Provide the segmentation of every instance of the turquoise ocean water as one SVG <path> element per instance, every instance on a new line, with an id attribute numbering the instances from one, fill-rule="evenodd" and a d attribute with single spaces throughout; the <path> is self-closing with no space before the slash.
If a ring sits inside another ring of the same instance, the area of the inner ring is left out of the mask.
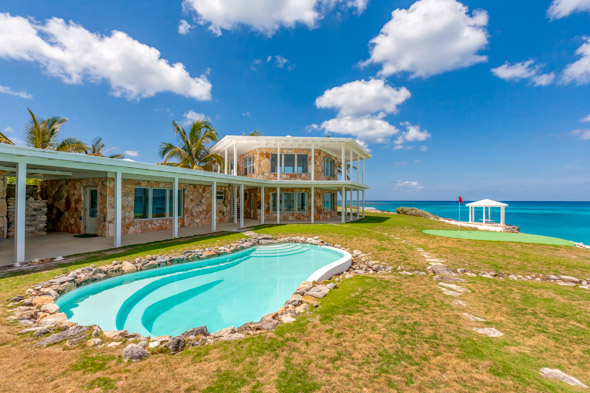
<path id="1" fill-rule="evenodd" d="M 502 201 L 510 205 L 506 208 L 506 224 L 520 226 L 521 232 L 556 237 L 583 243 L 590 244 L 590 202 L 518 202 Z M 459 216 L 458 202 L 444 201 L 366 201 L 365 206 L 387 211 L 394 211 L 398 206 L 415 207 L 427 211 L 438 216 L 457 220 Z M 468 221 L 468 208 L 462 205 L 460 211 L 462 221 Z M 492 219 L 495 223 L 500 221 L 500 209 L 492 209 Z M 483 211 L 479 207 L 476 211 L 475 219 L 481 220 Z M 468 203 L 472 201 L 464 201 Z"/>

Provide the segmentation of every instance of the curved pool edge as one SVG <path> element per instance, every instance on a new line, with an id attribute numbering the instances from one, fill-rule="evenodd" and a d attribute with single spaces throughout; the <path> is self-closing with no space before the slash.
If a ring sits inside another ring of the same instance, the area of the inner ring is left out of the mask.
<path id="1" fill-rule="evenodd" d="M 329 246 L 320 246 L 323 248 L 329 249 L 343 254 L 343 257 L 338 260 L 327 265 L 317 270 L 308 277 L 305 281 L 312 282 L 319 282 L 323 281 L 328 280 L 337 274 L 342 273 L 349 269 L 352 264 L 352 255 L 346 251 L 341 249 L 336 248 Z"/>

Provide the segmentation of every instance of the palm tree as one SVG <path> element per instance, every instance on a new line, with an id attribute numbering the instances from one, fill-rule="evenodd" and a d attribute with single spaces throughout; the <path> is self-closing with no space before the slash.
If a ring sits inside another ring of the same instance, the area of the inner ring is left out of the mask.
<path id="1" fill-rule="evenodd" d="M 102 141 L 102 138 L 96 137 L 92 142 L 87 153 L 86 154 L 94 156 L 102 157 L 106 157 L 116 159 L 120 159 L 124 158 L 124 155 L 119 153 L 117 154 L 113 154 L 106 156 L 105 154 L 111 149 L 105 149 L 105 145 Z"/>
<path id="2" fill-rule="evenodd" d="M 223 167 L 223 158 L 217 154 L 210 154 L 208 144 L 218 141 L 218 137 L 217 132 L 209 121 L 203 120 L 199 120 L 192 123 L 189 134 L 185 130 L 174 121 L 172 122 L 173 128 L 179 143 L 178 147 L 172 143 L 163 142 L 160 146 L 159 152 L 163 160 L 162 165 L 167 165 L 195 169 L 212 171 L 218 166 Z"/>
<path id="3" fill-rule="evenodd" d="M 15 145 L 14 144 L 14 142 L 13 142 L 7 137 L 2 133 L 0 131 L 0 143 L 7 144 Z"/>
<path id="4" fill-rule="evenodd" d="M 38 121 L 31 110 L 27 108 L 31 116 L 31 123 L 27 128 L 25 132 L 25 140 L 27 145 L 31 147 L 49 150 L 63 151 L 67 152 L 84 153 L 88 152 L 88 145 L 77 138 L 73 137 L 68 137 L 60 141 L 57 140 L 60 128 L 68 120 L 62 117 L 56 116 L 44 120 Z"/>
<path id="5" fill-rule="evenodd" d="M 248 134 L 248 136 L 262 136 L 262 133 L 258 130 L 257 129 Z M 246 136 L 246 135 L 243 131 L 243 135 Z"/>

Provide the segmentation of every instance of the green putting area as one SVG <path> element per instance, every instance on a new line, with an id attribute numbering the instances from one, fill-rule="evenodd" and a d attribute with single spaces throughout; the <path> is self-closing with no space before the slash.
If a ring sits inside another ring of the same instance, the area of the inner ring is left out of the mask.
<path id="1" fill-rule="evenodd" d="M 575 244 L 570 241 L 558 238 L 538 235 L 519 233 L 495 232 L 488 231 L 440 230 L 424 230 L 423 232 L 428 234 L 445 237 L 463 239 L 490 241 L 513 242 L 567 246 L 572 246 Z"/>

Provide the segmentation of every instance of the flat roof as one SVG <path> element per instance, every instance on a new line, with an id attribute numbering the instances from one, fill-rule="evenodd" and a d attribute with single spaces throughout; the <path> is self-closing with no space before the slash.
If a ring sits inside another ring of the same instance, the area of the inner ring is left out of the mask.
<path id="1" fill-rule="evenodd" d="M 356 160 L 357 156 L 361 159 L 368 159 L 373 156 L 353 138 L 313 137 L 295 137 L 287 136 L 283 137 L 275 136 L 255 136 L 227 135 L 212 147 L 211 151 L 223 156 L 225 149 L 228 149 L 228 159 L 233 159 L 233 153 L 234 141 L 236 144 L 237 155 L 239 156 L 257 148 L 276 148 L 279 146 L 282 148 L 302 148 L 309 149 L 313 144 L 314 148 L 320 149 L 336 157 L 341 157 L 341 149 L 344 144 L 346 151 L 346 159 L 350 159 L 349 152 L 351 149 L 353 153 L 353 160 Z"/>
<path id="2" fill-rule="evenodd" d="M 489 199 L 484 199 L 482 200 L 466 204 L 466 206 L 473 207 L 504 207 L 508 206 L 508 204 L 491 200 Z"/>

